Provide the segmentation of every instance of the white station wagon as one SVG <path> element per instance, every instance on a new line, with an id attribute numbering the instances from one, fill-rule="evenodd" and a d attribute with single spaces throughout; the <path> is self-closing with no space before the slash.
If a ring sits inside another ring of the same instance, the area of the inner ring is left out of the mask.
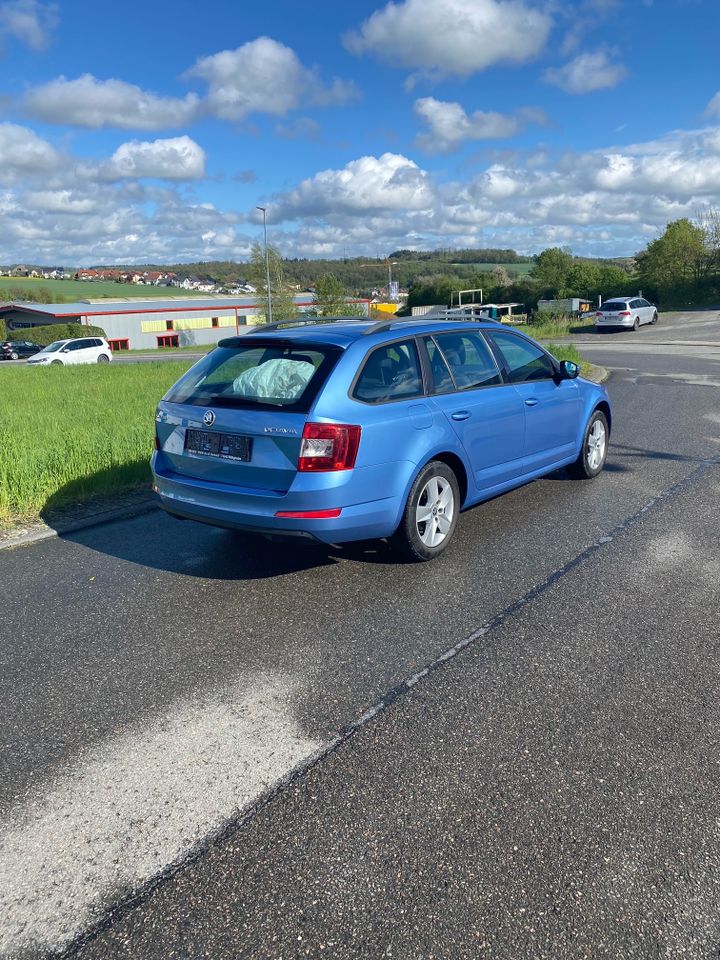
<path id="1" fill-rule="evenodd" d="M 655 324 L 658 318 L 657 307 L 641 297 L 613 297 L 605 302 L 595 315 L 595 324 L 596 328 L 622 327 L 637 330 L 642 324 Z"/>
<path id="2" fill-rule="evenodd" d="M 68 339 L 55 341 L 47 346 L 28 360 L 28 364 L 45 364 L 66 365 L 100 363 L 106 363 L 112 360 L 112 352 L 106 340 L 100 337 L 86 337 L 88 338 Z"/>

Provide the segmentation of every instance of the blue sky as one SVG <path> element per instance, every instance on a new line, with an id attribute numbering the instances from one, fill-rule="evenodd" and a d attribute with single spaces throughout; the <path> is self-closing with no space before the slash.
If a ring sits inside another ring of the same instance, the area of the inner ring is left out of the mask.
<path id="1" fill-rule="evenodd" d="M 97 3 L 0 0 L 0 261 L 73 264 L 243 259 L 260 232 L 256 204 L 266 204 L 271 238 L 287 256 L 385 255 L 397 247 L 509 246 L 527 254 L 558 243 L 583 254 L 617 256 L 638 251 L 671 220 L 720 204 L 720 4 L 715 0 L 442 0 L 269 1 L 251 5 L 206 0 L 201 6 L 131 0 L 105 13 Z"/>

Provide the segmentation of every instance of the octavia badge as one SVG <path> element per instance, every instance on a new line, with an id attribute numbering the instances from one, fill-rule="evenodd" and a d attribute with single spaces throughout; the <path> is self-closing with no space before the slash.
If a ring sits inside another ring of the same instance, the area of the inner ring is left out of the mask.
<path id="1" fill-rule="evenodd" d="M 207 426 L 211 426 L 214 424 L 216 417 L 215 413 L 211 410 L 207 410 L 203 416 L 203 423 Z"/>

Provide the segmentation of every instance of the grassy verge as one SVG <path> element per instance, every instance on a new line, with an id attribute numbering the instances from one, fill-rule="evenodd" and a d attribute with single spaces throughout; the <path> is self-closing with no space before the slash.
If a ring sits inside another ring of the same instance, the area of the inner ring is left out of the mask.
<path id="1" fill-rule="evenodd" d="M 519 328 L 524 332 L 536 339 L 543 340 L 568 336 L 572 334 L 594 332 L 594 313 L 589 317 L 583 319 L 577 318 L 567 318 L 563 319 L 555 318 L 536 321 Z"/>
<path id="2" fill-rule="evenodd" d="M 34 368 L 21 366 L 3 370 L 0 401 L 0 524 L 34 517 L 46 509 L 130 489 L 149 482 L 149 460 L 153 437 L 155 405 L 166 390 L 188 367 L 190 362 L 179 360 L 145 364 Z"/>
<path id="3" fill-rule="evenodd" d="M 589 361 L 585 360 L 575 346 L 571 344 L 559 344 L 547 343 L 543 345 L 549 352 L 559 360 L 566 360 L 579 364 L 582 376 L 587 376 L 592 366 Z"/>

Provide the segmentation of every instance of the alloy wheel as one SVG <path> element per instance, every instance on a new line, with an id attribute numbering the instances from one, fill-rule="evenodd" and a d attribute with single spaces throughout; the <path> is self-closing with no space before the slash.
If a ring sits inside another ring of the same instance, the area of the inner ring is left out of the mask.
<path id="1" fill-rule="evenodd" d="M 429 479 L 420 493 L 416 510 L 416 523 L 418 535 L 425 546 L 430 547 L 437 547 L 444 541 L 451 527 L 455 512 L 455 499 L 452 487 L 449 481 L 443 477 L 437 476 Z"/>
<path id="2" fill-rule="evenodd" d="M 593 424 L 588 434 L 586 455 L 589 468 L 593 471 L 597 470 L 604 461 L 607 445 L 607 435 L 605 427 L 603 423 L 600 419 L 596 419 Z"/>

